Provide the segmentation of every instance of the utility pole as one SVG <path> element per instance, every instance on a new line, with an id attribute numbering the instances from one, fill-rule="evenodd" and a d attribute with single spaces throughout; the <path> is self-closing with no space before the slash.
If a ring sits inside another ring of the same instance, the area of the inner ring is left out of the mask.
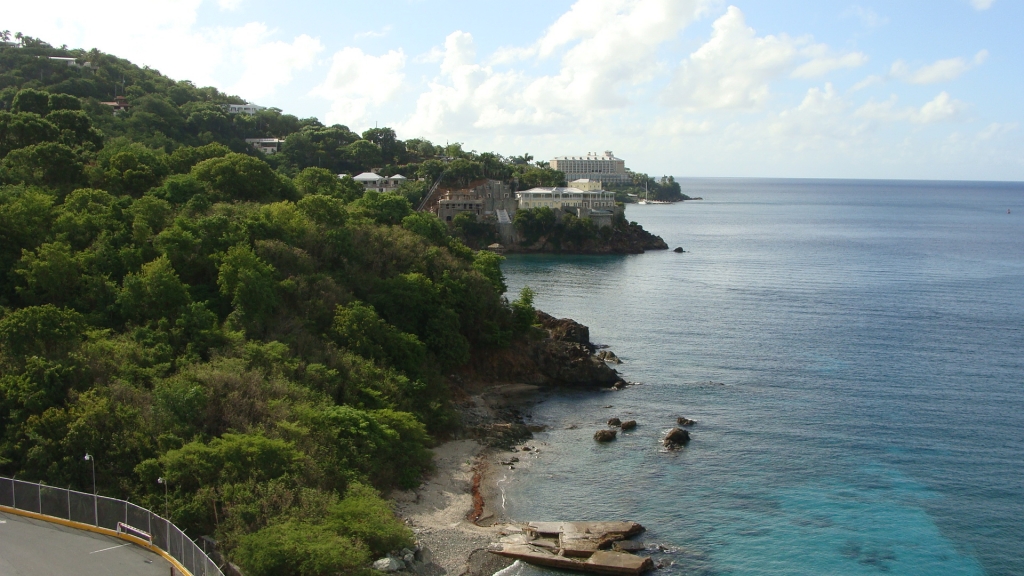
<path id="1" fill-rule="evenodd" d="M 98 526 L 98 504 L 96 484 L 95 471 L 95 457 L 86 452 L 84 459 L 91 462 L 92 470 L 93 489 L 94 495 L 94 525 Z"/>
<path id="2" fill-rule="evenodd" d="M 165 489 L 165 519 L 169 520 L 168 505 L 168 482 L 164 477 L 159 477 L 157 481 L 158 483 L 163 485 Z"/>

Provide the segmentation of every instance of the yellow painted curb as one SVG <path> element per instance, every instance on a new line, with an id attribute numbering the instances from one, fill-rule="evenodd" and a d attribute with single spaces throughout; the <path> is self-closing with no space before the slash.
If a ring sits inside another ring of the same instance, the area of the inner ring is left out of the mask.
<path id="1" fill-rule="evenodd" d="M 122 534 L 115 531 L 91 525 L 12 508 L 0 505 L 0 511 L 29 518 L 53 523 L 76 529 L 88 531 L 125 540 L 158 554 L 170 563 L 185 576 L 194 576 L 183 565 L 163 550 L 140 538 L 126 534 Z"/>

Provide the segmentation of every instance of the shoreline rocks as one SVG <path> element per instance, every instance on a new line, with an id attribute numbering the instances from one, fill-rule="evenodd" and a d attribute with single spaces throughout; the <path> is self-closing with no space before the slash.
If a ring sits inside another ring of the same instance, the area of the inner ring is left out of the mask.
<path id="1" fill-rule="evenodd" d="M 695 423 L 695 421 L 681 416 L 677 418 L 677 424 L 680 426 L 693 426 Z"/>
<path id="2" fill-rule="evenodd" d="M 617 436 L 617 431 L 613 430 L 602 429 L 595 432 L 594 436 L 594 440 L 601 443 L 614 441 Z"/>
<path id="3" fill-rule="evenodd" d="M 623 421 L 620 426 L 621 430 L 625 431 L 635 429 L 637 426 L 637 422 L 634 420 L 629 420 L 627 421 Z"/>

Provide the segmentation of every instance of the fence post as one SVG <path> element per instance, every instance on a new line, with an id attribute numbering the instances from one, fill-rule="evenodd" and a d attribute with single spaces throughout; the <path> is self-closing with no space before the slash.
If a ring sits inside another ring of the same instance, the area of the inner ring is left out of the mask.
<path id="1" fill-rule="evenodd" d="M 40 515 L 41 513 L 41 484 L 37 484 L 37 511 Z"/>
<path id="2" fill-rule="evenodd" d="M 71 509 L 70 490 L 65 489 L 65 492 L 67 497 L 68 509 L 67 516 L 66 520 L 71 520 Z"/>

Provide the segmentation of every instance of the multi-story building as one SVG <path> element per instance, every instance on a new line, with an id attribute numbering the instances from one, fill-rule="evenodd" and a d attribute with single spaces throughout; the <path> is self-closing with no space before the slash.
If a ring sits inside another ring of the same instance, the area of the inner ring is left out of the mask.
<path id="1" fill-rule="evenodd" d="M 482 217 L 494 217 L 500 224 L 509 219 L 514 215 L 517 203 L 509 185 L 497 180 L 480 180 L 472 182 L 467 188 L 445 191 L 438 202 L 437 211 L 438 218 L 445 222 L 451 222 L 457 214 L 468 211 L 474 213 L 478 220 Z"/>
<path id="2" fill-rule="evenodd" d="M 612 225 L 612 221 L 615 214 L 621 212 L 622 208 L 616 205 L 614 192 L 606 191 L 599 188 L 586 190 L 573 187 L 539 187 L 516 193 L 520 210 L 545 207 L 565 213 L 571 213 L 580 218 L 589 219 L 600 227 Z M 592 188 L 587 182 L 587 187 Z"/>
<path id="3" fill-rule="evenodd" d="M 625 168 L 624 161 L 615 157 L 611 151 L 605 151 L 601 156 L 596 153 L 589 153 L 585 156 L 573 156 L 557 157 L 549 162 L 551 168 L 565 173 L 568 181 L 583 179 L 596 181 L 606 185 L 629 184 L 632 180 Z"/>
<path id="4" fill-rule="evenodd" d="M 582 208 L 602 210 L 612 210 L 615 206 L 615 193 L 603 190 L 582 190 L 577 188 L 563 187 L 540 187 L 518 192 L 517 197 L 520 209 L 527 209 L 545 207 L 553 209 Z"/>

